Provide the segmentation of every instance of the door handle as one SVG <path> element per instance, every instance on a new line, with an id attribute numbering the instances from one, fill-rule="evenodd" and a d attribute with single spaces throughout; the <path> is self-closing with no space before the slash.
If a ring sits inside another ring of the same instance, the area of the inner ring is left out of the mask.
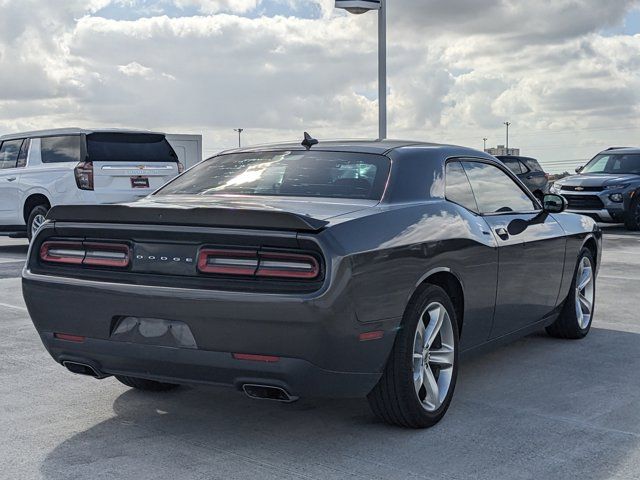
<path id="1" fill-rule="evenodd" d="M 503 240 L 508 240 L 509 238 L 509 234 L 507 230 L 503 227 L 502 227 L 495 229 L 496 234 Z"/>
<path id="2" fill-rule="evenodd" d="M 10 177 L 6 179 L 7 181 L 12 182 L 16 180 L 16 177 Z"/>
<path id="3" fill-rule="evenodd" d="M 535 177 L 532 175 L 530 175 L 525 178 L 529 179 L 533 179 Z"/>

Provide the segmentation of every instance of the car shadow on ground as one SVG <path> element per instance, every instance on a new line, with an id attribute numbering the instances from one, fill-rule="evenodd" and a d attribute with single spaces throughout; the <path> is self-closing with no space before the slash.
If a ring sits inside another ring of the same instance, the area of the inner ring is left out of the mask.
<path id="1" fill-rule="evenodd" d="M 113 401 L 114 416 L 63 441 L 48 454 L 40 469 L 44 479 L 73 478 L 322 478 L 582 478 L 634 478 L 640 455 L 640 334 L 595 328 L 584 341 L 562 341 L 535 334 L 491 353 L 463 361 L 456 397 L 444 421 L 430 430 L 406 430 L 383 425 L 370 414 L 366 400 L 303 400 L 291 405 L 251 400 L 232 390 L 203 387 L 185 387 L 173 392 L 157 394 L 126 390 Z"/>

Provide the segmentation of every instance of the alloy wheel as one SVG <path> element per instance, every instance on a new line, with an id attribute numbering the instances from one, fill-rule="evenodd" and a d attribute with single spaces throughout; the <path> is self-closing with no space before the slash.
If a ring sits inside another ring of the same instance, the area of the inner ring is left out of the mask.
<path id="1" fill-rule="evenodd" d="M 577 319 L 581 329 L 587 328 L 592 320 L 592 316 L 594 300 L 594 280 L 592 263 L 588 257 L 583 257 L 580 261 L 576 278 L 576 285 L 575 306 Z"/>
<path id="2" fill-rule="evenodd" d="M 449 392 L 452 380 L 455 357 L 455 350 L 454 331 L 449 314 L 444 306 L 437 301 L 428 305 L 418 322 L 414 337 L 413 360 L 413 380 L 416 394 L 423 408 L 431 413 L 439 409 L 445 400 Z"/>
<path id="3" fill-rule="evenodd" d="M 41 214 L 37 214 L 33 219 L 31 227 L 31 231 L 32 237 L 36 234 L 39 228 L 41 227 L 45 220 L 45 216 Z"/>

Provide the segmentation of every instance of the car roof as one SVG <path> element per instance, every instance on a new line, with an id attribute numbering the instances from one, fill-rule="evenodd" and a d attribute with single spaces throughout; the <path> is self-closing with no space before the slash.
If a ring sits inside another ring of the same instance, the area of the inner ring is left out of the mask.
<path id="1" fill-rule="evenodd" d="M 321 140 L 311 148 L 311 151 L 323 151 L 365 153 L 385 155 L 395 150 L 411 147 L 420 148 L 426 148 L 434 150 L 451 150 L 452 154 L 462 156 L 466 154 L 476 157 L 480 156 L 484 158 L 493 159 L 494 157 L 474 149 L 452 145 L 432 143 L 421 141 L 397 140 L 387 139 L 385 140 L 331 140 L 327 141 Z M 302 151 L 306 150 L 299 142 L 286 142 L 284 143 L 279 143 L 260 145 L 224 151 L 220 154 L 241 153 L 247 153 L 284 150 Z"/>
<path id="2" fill-rule="evenodd" d="M 93 133 L 126 133 L 149 134 L 155 134 L 166 135 L 163 133 L 143 130 L 107 128 L 99 129 L 85 129 L 73 127 L 71 128 L 62 128 L 13 133 L 0 136 L 0 141 L 16 139 L 31 138 L 66 135 L 79 135 L 83 134 L 87 135 Z"/>
<path id="3" fill-rule="evenodd" d="M 640 154 L 640 147 L 612 147 L 600 153 L 603 154 L 608 153 L 625 154 Z"/>

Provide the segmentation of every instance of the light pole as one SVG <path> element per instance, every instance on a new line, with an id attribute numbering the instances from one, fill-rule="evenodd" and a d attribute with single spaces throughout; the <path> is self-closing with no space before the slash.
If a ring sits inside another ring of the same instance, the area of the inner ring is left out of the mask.
<path id="1" fill-rule="evenodd" d="M 508 156 L 509 148 L 509 128 L 511 124 L 511 123 L 507 121 L 508 122 L 504 122 L 504 124 L 506 127 L 506 153 Z"/>
<path id="2" fill-rule="evenodd" d="M 336 8 L 344 9 L 353 14 L 362 14 L 372 10 L 378 10 L 378 83 L 379 91 L 378 95 L 379 107 L 379 140 L 387 139 L 387 67 L 386 14 L 386 0 L 336 0 L 335 4 Z"/>
<path id="3" fill-rule="evenodd" d="M 489 138 L 485 137 L 483 139 L 484 144 L 484 148 L 483 151 L 486 152 L 487 148 L 487 143 L 488 139 Z"/>
<path id="4" fill-rule="evenodd" d="M 238 147 L 241 148 L 241 135 L 244 130 L 243 128 L 234 129 L 234 131 L 238 133 Z"/>

